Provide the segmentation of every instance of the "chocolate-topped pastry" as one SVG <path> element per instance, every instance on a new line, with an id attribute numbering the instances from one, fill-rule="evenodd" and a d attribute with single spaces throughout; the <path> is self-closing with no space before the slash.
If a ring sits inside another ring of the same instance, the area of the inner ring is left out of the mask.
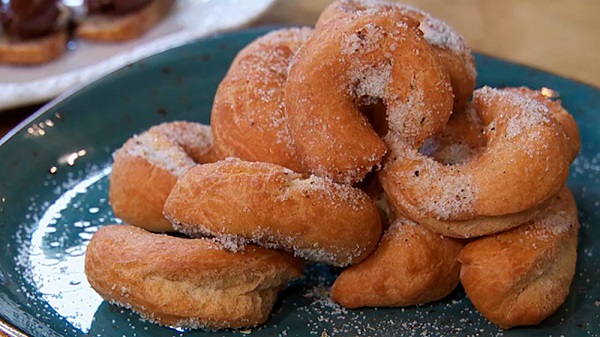
<path id="1" fill-rule="evenodd" d="M 0 0 L 0 22 L 2 29 L 0 41 L 0 64 L 19 65 L 35 65 L 50 62 L 64 54 L 69 36 L 66 23 L 70 17 L 70 13 L 64 5 L 58 0 Z"/>
<path id="2" fill-rule="evenodd" d="M 140 37 L 168 15 L 176 0 L 85 0 L 85 4 L 89 15 L 78 23 L 75 34 L 79 38 L 108 42 L 126 41 Z"/>
<path id="3" fill-rule="evenodd" d="M 54 31 L 56 22 L 59 16 L 59 11 L 56 0 L 11 0 L 6 3 L 2 2 L 0 5 L 0 19 L 3 29 L 8 35 L 24 39 L 34 38 L 47 35 Z"/>
<path id="4" fill-rule="evenodd" d="M 133 12 L 143 7 L 148 4 L 151 0 L 86 0 L 87 7 L 90 13 L 99 13 L 113 15 L 118 15 Z"/>

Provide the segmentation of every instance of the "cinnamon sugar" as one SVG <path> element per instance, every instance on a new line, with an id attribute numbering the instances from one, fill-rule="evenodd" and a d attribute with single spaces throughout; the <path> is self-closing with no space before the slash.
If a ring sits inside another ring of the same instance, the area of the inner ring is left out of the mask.
<path id="1" fill-rule="evenodd" d="M 355 68 L 351 68 L 349 71 L 350 83 L 356 83 L 353 87 L 353 93 L 354 97 L 359 97 L 366 96 L 374 98 L 381 98 L 385 97 L 387 87 L 391 80 L 391 75 L 392 67 L 390 63 L 385 63 L 377 65 L 365 65 Z"/>
<path id="2" fill-rule="evenodd" d="M 507 123 L 506 132 L 506 136 L 509 140 L 523 134 L 527 134 L 529 140 L 534 141 L 539 135 L 538 128 L 548 125 L 551 121 L 551 113 L 549 108 L 544 104 L 526 95 L 507 90 L 500 90 L 486 86 L 475 91 L 473 95 L 475 100 L 478 100 L 487 105 L 493 104 L 494 101 L 509 107 L 504 114 L 508 114 L 510 118 Z M 504 118 L 504 115 L 499 116 Z"/>
<path id="3" fill-rule="evenodd" d="M 423 154 L 401 142 L 393 143 L 392 156 L 399 158 L 407 158 L 397 160 L 407 160 L 413 164 L 411 170 L 393 172 L 406 184 L 407 189 L 414 191 L 421 189 L 425 186 L 430 192 L 423 195 L 416 206 L 421 213 L 429 214 L 440 220 L 448 220 L 459 215 L 470 214 L 478 200 L 478 188 L 474 183 L 474 178 L 472 174 L 462 170 L 462 165 L 445 165 Z"/>
<path id="4" fill-rule="evenodd" d="M 181 147 L 169 140 L 167 137 L 154 135 L 149 133 L 145 133 L 134 137 L 131 142 L 128 142 L 124 148 L 115 153 L 115 160 L 122 152 L 133 157 L 142 157 L 152 164 L 165 170 L 176 176 L 180 176 L 188 170 L 196 165 L 196 164 Z"/>
<path id="5" fill-rule="evenodd" d="M 380 47 L 380 43 L 384 38 L 386 33 L 384 31 L 380 26 L 374 23 L 368 23 L 352 34 L 344 35 L 341 42 L 341 55 L 351 55 L 355 53 L 359 53 L 364 54 L 372 52 L 376 50 Z"/>
<path id="6" fill-rule="evenodd" d="M 188 122 L 170 122 L 158 125 L 151 128 L 147 131 L 128 140 L 121 149 L 117 150 L 114 155 L 115 159 L 123 155 L 143 158 L 152 164 L 169 172 L 175 176 L 179 176 L 198 164 L 195 160 L 201 161 L 208 153 L 212 147 L 212 139 L 209 127 L 201 124 Z"/>

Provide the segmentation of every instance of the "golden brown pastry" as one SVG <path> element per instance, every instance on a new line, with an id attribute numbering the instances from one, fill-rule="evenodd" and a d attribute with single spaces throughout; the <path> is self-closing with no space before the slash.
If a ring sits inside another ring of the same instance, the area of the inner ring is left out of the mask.
<path id="1" fill-rule="evenodd" d="M 374 249 L 379 239 L 381 228 L 379 213 L 368 196 L 362 191 L 347 185 L 341 185 L 315 176 L 307 177 L 275 164 L 256 162 L 247 162 L 234 158 L 195 167 L 179 178 L 165 204 L 164 213 L 177 230 L 191 236 L 204 235 L 213 235 L 230 249 L 237 249 L 247 241 L 268 247 L 283 248 L 309 260 L 340 266 L 358 263 Z"/>
<path id="2" fill-rule="evenodd" d="M 87 18 L 77 27 L 76 32 L 77 37 L 93 40 L 107 42 L 113 42 L 130 40 L 141 36 L 153 27 L 165 17 L 169 13 L 176 0 L 159 0 L 141 1 L 143 3 L 140 8 L 132 7 L 126 2 L 139 3 L 140 1 L 128 0 L 115 0 L 93 1 L 88 1 L 88 7 L 90 2 L 97 3 L 109 3 L 109 11 L 103 11 L 99 5 L 98 11 L 94 11 L 92 6 L 91 15 Z M 120 8 L 120 3 L 125 3 L 126 10 L 115 12 L 115 8 Z"/>
<path id="3" fill-rule="evenodd" d="M 317 30 L 328 23 L 355 13 L 392 11 L 413 18 L 419 22 L 419 28 L 423 33 L 424 37 L 437 51 L 442 62 L 448 70 L 454 95 L 454 103 L 453 110 L 457 112 L 462 111 L 473 91 L 477 74 L 473 56 L 464 38 L 453 28 L 443 21 L 414 7 L 390 1 L 380 0 L 340 0 L 333 3 L 326 8 L 320 16 L 316 24 Z"/>
<path id="4" fill-rule="evenodd" d="M 149 321 L 172 327 L 194 329 L 215 329 L 248 327 L 264 323 L 268 318 L 279 291 L 291 280 L 298 278 L 302 275 L 301 261 L 286 253 L 248 245 L 244 251 L 235 253 L 226 250 L 219 244 L 209 239 L 188 239 L 150 233 L 140 228 L 126 225 L 111 225 L 100 228 L 93 236 L 86 251 L 85 270 L 90 285 L 106 300 L 114 304 L 131 309 Z"/>
<path id="5" fill-rule="evenodd" d="M 162 124 L 153 127 L 141 134 L 130 138 L 114 155 L 114 162 L 110 179 L 109 199 L 115 215 L 129 224 L 139 226 L 148 230 L 156 232 L 173 231 L 172 225 L 163 217 L 162 210 L 166 199 L 179 176 L 199 163 L 204 163 L 216 161 L 217 157 L 213 149 L 210 127 L 196 123 L 188 122 L 171 122 Z"/>
<path id="6" fill-rule="evenodd" d="M 286 87 L 286 108 L 290 133 L 306 168 L 311 173 L 345 183 L 354 183 L 363 179 L 372 168 L 380 164 L 388 146 L 371 126 L 366 116 L 360 113 L 360 106 L 381 100 L 387 109 L 388 133 L 393 133 L 405 142 L 418 148 L 427 138 L 444 128 L 452 112 L 453 96 L 448 70 L 441 62 L 437 52 L 425 39 L 417 21 L 394 11 L 365 11 L 352 14 L 330 22 L 315 31 L 299 51 L 291 66 Z"/>
<path id="7" fill-rule="evenodd" d="M 463 245 L 461 241 L 441 236 L 407 220 L 396 220 L 387 230 L 377 248 L 369 257 L 359 264 L 350 267 L 343 271 L 336 280 L 331 289 L 331 298 L 335 301 L 348 308 L 369 307 L 398 307 L 422 304 L 442 299 L 455 289 L 459 282 L 460 264 L 456 258 Z"/>
<path id="8" fill-rule="evenodd" d="M 575 272 L 579 223 L 578 224 L 576 204 L 570 191 L 565 187 L 558 196 L 554 197 L 548 207 L 532 222 L 503 233 L 478 239 L 466 245 L 457 257 L 462 264 L 460 280 L 469 298 L 475 307 L 491 322 L 503 328 L 508 328 L 520 325 L 535 325 L 554 313 L 564 301 L 569 292 L 569 287 Z"/>
<path id="9" fill-rule="evenodd" d="M 302 172 L 302 165 L 297 155 L 289 132 L 285 113 L 284 90 L 290 63 L 296 52 L 313 31 L 309 28 L 287 28 L 277 30 L 260 37 L 241 50 L 233 61 L 227 74 L 219 86 L 215 96 L 211 117 L 211 125 L 215 146 L 222 157 L 237 157 L 244 160 L 269 162 L 283 166 L 298 172 Z"/>
<path id="10" fill-rule="evenodd" d="M 384 163 L 384 169 L 378 173 L 381 183 L 395 209 L 408 218 L 439 234 L 453 237 L 466 238 L 491 234 L 512 228 L 535 217 L 542 205 L 561 190 L 568 176 L 570 164 L 574 158 L 575 143 L 580 142 L 573 137 L 579 133 L 573 121 L 570 125 L 574 127 L 566 131 L 567 123 L 561 122 L 545 100 L 532 97 L 531 89 L 496 89 L 485 87 L 475 91 L 473 103 L 482 122 L 485 126 L 485 146 L 479 153 L 456 165 L 446 165 L 420 152 L 414 147 L 402 141 L 389 142 L 392 151 Z M 569 120 L 573 118 L 561 108 L 560 118 Z M 527 186 L 527 193 L 523 193 L 523 186 Z"/>

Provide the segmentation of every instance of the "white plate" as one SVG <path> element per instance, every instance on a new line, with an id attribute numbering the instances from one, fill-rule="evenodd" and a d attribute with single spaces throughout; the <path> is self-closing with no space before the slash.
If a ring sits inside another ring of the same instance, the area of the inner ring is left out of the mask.
<path id="1" fill-rule="evenodd" d="M 0 110 L 49 100 L 71 88 L 91 82 L 115 70 L 145 57 L 165 50 L 208 34 L 241 26 L 255 19 L 267 10 L 275 0 L 179 0 L 172 13 L 164 20 L 141 38 L 126 43 L 99 43 L 77 40 L 73 48 L 59 59 L 46 65 L 31 67 L 22 67 L 0 66 Z"/>

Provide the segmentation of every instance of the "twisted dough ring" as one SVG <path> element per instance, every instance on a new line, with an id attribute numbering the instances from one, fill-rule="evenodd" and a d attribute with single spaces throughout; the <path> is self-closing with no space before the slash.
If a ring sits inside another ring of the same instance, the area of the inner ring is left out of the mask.
<path id="1" fill-rule="evenodd" d="M 509 229 L 529 220 L 545 207 L 544 203 L 561 190 L 567 178 L 570 164 L 575 157 L 580 146 L 577 127 L 571 116 L 558 105 L 546 98 L 526 88 L 500 90 L 485 87 L 474 92 L 474 106 L 486 129 L 484 135 L 486 145 L 481 151 L 464 162 L 454 165 L 444 165 L 425 155 L 402 141 L 390 142 L 393 146 L 378 176 L 394 208 L 407 217 L 438 233 L 449 236 L 466 238 L 489 234 Z"/>
<path id="2" fill-rule="evenodd" d="M 257 162 L 245 162 L 238 159 L 230 159 L 216 163 L 202 165 L 190 170 L 179 179 L 165 203 L 164 214 L 170 219 L 177 230 L 191 236 L 213 235 L 229 249 L 238 250 L 240 243 L 251 242 L 270 248 L 282 248 L 293 252 L 298 256 L 314 261 L 343 266 L 360 262 L 375 248 L 382 230 L 378 211 L 368 196 L 360 190 L 347 185 L 342 185 L 314 176 L 307 178 L 286 168 L 274 164 Z"/>
<path id="3" fill-rule="evenodd" d="M 459 282 L 460 264 L 456 258 L 463 245 L 461 241 L 441 236 L 409 221 L 397 219 L 385 232 L 376 250 L 366 259 L 362 262 L 346 269 L 338 276 L 331 289 L 331 298 L 345 307 L 356 308 L 365 306 L 378 307 L 382 306 L 391 307 L 408 306 L 422 304 L 442 299 L 455 289 Z"/>
<path id="4" fill-rule="evenodd" d="M 496 235 L 478 239 L 466 245 L 459 254 L 458 258 L 462 265 L 460 275 L 461 282 L 471 302 L 485 317 L 495 324 L 505 329 L 519 325 L 535 325 L 556 311 L 564 301 L 569 292 L 569 288 L 575 272 L 579 224 L 577 217 L 577 209 L 572 193 L 565 186 L 558 196 L 553 197 L 547 208 L 530 223 Z"/>
<path id="5" fill-rule="evenodd" d="M 285 117 L 284 90 L 289 65 L 296 52 L 312 33 L 312 28 L 290 28 L 271 32 L 255 40 L 238 53 L 225 77 L 220 84 L 215 96 L 211 118 L 211 124 L 215 147 L 222 157 L 237 157 L 244 160 L 270 162 L 287 167 L 298 172 L 302 171 L 301 161 L 296 154 L 287 126 Z"/>
<path id="6" fill-rule="evenodd" d="M 316 24 L 317 30 L 329 22 L 359 12 L 374 12 L 393 11 L 412 18 L 419 21 L 419 28 L 423 33 L 425 38 L 437 51 L 441 60 L 449 72 L 454 95 L 454 112 L 462 111 L 473 91 L 477 74 L 474 59 L 470 49 L 462 36 L 449 25 L 443 21 L 433 17 L 429 14 L 418 9 L 407 5 L 386 1 L 362 0 L 341 0 L 331 4 L 322 12 Z"/>
<path id="7" fill-rule="evenodd" d="M 374 165 L 378 165 L 386 152 L 386 145 L 359 110 L 362 101 L 372 102 L 374 98 L 381 99 L 387 108 L 387 119 L 390 131 L 400 135 L 403 141 L 418 147 L 427 138 L 443 128 L 452 112 L 453 96 L 447 69 L 442 65 L 436 52 L 424 38 L 417 21 L 393 11 L 373 12 L 366 11 L 349 15 L 325 24 L 311 36 L 297 54 L 291 66 L 286 87 L 285 98 L 289 129 L 299 154 L 309 172 L 330 178 L 337 182 L 351 183 L 362 180 Z"/>
<path id="8" fill-rule="evenodd" d="M 302 266 L 301 261 L 286 253 L 249 245 L 243 252 L 233 253 L 225 249 L 218 243 L 208 239 L 187 239 L 152 233 L 136 227 L 125 225 L 102 226 L 93 236 L 87 248 L 85 260 L 85 272 L 91 286 L 107 301 L 131 309 L 150 321 L 171 327 L 195 329 L 214 329 L 247 327 L 264 323 L 268 318 L 279 291 L 290 281 L 302 276 Z"/>
<path id="9" fill-rule="evenodd" d="M 163 217 L 162 210 L 165 202 L 178 177 L 198 163 L 204 163 L 216 161 L 217 157 L 213 150 L 210 127 L 196 123 L 186 122 L 171 122 L 162 124 L 153 127 L 141 134 L 130 138 L 114 155 L 114 161 L 110 179 L 109 198 L 115 215 L 128 223 L 156 232 L 173 231 L 172 225 Z"/>

